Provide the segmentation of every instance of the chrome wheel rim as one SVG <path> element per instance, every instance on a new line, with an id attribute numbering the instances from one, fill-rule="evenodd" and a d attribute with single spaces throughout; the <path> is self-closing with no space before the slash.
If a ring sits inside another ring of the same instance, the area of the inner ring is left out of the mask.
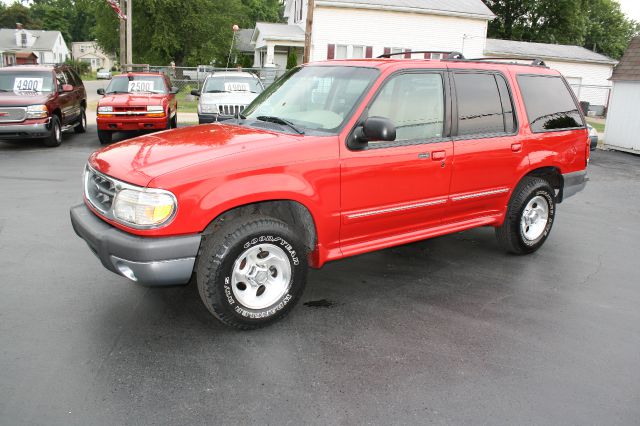
<path id="1" fill-rule="evenodd" d="M 83 111 L 82 116 L 82 127 L 86 129 L 86 123 L 87 123 L 86 119 L 86 115 Z"/>
<path id="2" fill-rule="evenodd" d="M 233 266 L 232 279 L 232 287 L 233 295 L 239 303 L 250 309 L 264 309 L 274 304 L 284 296 L 290 290 L 292 270 L 288 255 L 280 248 L 272 244 L 259 244 L 245 250 L 236 260 Z"/>
<path id="3" fill-rule="evenodd" d="M 542 196 L 536 196 L 528 202 L 523 211 L 521 219 L 521 232 L 524 238 L 529 241 L 534 241 L 541 237 L 546 227 L 549 217 L 549 205 L 547 199 Z"/>

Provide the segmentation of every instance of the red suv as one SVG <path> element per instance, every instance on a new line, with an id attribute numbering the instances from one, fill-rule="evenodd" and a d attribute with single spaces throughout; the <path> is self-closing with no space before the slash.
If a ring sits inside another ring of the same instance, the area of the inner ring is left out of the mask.
<path id="1" fill-rule="evenodd" d="M 171 86 L 170 80 L 165 74 L 145 72 L 133 72 L 112 77 L 107 89 L 98 89 L 98 94 L 103 95 L 97 106 L 97 118 L 98 136 L 101 144 L 109 144 L 112 140 L 113 133 L 119 131 L 164 130 L 177 127 L 177 105 L 176 94 L 178 89 Z"/>
<path id="2" fill-rule="evenodd" d="M 56 66 L 33 66 L 25 65 L 0 68 L 0 140 L 20 141 L 27 139 L 42 139 L 46 146 L 55 147 L 62 143 L 62 131 L 73 128 L 76 133 L 84 133 L 86 129 L 86 92 L 81 79 L 73 69 L 64 65 Z"/>
<path id="3" fill-rule="evenodd" d="M 463 59 L 439 60 L 372 59 L 316 63 L 293 69 L 259 96 L 234 121 L 175 130 L 161 135 L 143 136 L 91 154 L 84 175 L 84 204 L 71 208 L 72 225 L 109 270 L 146 285 L 186 284 L 194 274 L 201 297 L 209 311 L 224 323 L 244 329 L 259 327 L 283 317 L 302 296 L 308 267 L 318 268 L 328 261 L 481 226 L 495 226 L 497 238 L 507 251 L 519 254 L 531 253 L 541 247 L 551 232 L 557 204 L 585 187 L 589 148 L 588 133 L 576 99 L 563 76 L 539 62 L 529 65 Z"/>

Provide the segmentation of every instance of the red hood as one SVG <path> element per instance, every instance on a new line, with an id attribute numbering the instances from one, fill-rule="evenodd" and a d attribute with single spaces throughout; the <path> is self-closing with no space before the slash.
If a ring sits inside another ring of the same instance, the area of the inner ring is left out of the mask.
<path id="1" fill-rule="evenodd" d="M 245 127 L 227 125 L 211 124 L 184 128 L 141 136 L 107 147 L 92 154 L 89 159 L 91 166 L 103 173 L 126 182 L 142 186 L 146 186 L 152 179 L 167 173 L 197 164 L 240 153 L 246 153 L 264 147 L 272 147 L 276 144 L 284 143 L 297 138 L 294 136 Z M 236 168 L 229 162 L 225 161 L 224 167 Z"/>
<path id="2" fill-rule="evenodd" d="M 157 105 L 161 105 L 164 98 L 168 96 L 167 94 L 134 94 L 124 93 L 122 94 L 111 94 L 105 95 L 101 100 L 100 98 L 98 106 L 110 106 L 119 107 L 138 106 Z"/>
<path id="3" fill-rule="evenodd" d="M 54 96 L 54 92 L 43 92 L 45 93 L 34 92 L 30 94 L 10 91 L 12 92 L 0 92 L 0 106 L 24 106 L 40 104 L 46 104 L 50 98 Z"/>

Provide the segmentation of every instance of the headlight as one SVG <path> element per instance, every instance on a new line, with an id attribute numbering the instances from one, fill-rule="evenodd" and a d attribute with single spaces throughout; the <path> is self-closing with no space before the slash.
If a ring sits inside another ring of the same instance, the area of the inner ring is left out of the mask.
<path id="1" fill-rule="evenodd" d="M 26 118 L 30 119 L 41 118 L 46 118 L 48 115 L 48 110 L 46 106 L 47 105 L 32 105 L 27 107 L 27 114 Z"/>
<path id="2" fill-rule="evenodd" d="M 113 107 L 111 106 L 99 106 L 97 112 L 100 113 L 109 113 L 113 112 Z"/>
<path id="3" fill-rule="evenodd" d="M 164 112 L 164 109 L 162 105 L 150 105 L 148 106 L 147 107 L 147 111 L 150 112 Z"/>
<path id="4" fill-rule="evenodd" d="M 199 104 L 198 107 L 201 113 L 218 113 L 218 106 L 215 104 Z"/>
<path id="5" fill-rule="evenodd" d="M 589 130 L 589 136 L 598 136 L 598 132 L 597 131 L 594 127 L 590 127 Z"/>
<path id="6" fill-rule="evenodd" d="M 173 217 L 177 207 L 175 196 L 167 191 L 157 189 L 147 190 L 123 189 L 117 193 L 113 207 L 113 213 L 115 218 L 128 224 L 141 227 L 153 227 L 158 226 L 166 222 Z"/>

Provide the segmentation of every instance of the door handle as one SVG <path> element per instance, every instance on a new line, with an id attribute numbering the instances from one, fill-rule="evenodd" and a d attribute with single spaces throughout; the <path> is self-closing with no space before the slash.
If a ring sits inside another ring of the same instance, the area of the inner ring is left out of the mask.
<path id="1" fill-rule="evenodd" d="M 522 144 L 520 143 L 513 143 L 511 146 L 511 150 L 514 152 L 520 152 L 522 149 Z"/>
<path id="2" fill-rule="evenodd" d="M 444 151 L 434 151 L 431 156 L 433 161 L 437 161 L 444 160 L 446 156 L 446 152 Z"/>

